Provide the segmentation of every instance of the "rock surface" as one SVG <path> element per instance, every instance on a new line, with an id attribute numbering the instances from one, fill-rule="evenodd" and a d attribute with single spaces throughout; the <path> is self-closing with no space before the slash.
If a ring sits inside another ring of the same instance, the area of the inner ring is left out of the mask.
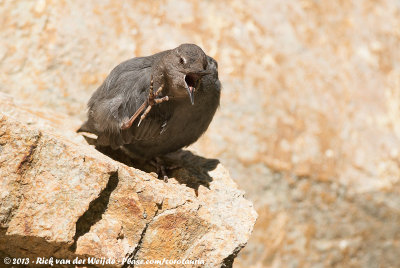
<path id="1" fill-rule="evenodd" d="M 158 180 L 155 175 L 146 173 L 113 160 L 86 144 L 83 138 L 69 129 L 57 127 L 58 123 L 39 116 L 37 112 L 19 108 L 23 103 L 15 104 L 11 98 L 0 93 L 0 176 L 1 180 L 0 201 L 0 255 L 24 258 L 51 257 L 72 259 L 79 257 L 111 258 L 116 261 L 122 261 L 124 257 L 140 260 L 159 260 L 168 259 L 205 260 L 205 267 L 230 266 L 234 258 L 248 240 L 257 216 L 252 204 L 243 198 L 243 194 L 229 176 L 228 172 L 215 160 L 196 157 L 210 164 L 197 167 L 209 175 L 208 188 L 203 186 L 200 181 L 195 190 L 178 180 L 196 181 L 196 174 L 188 170 L 178 170 L 168 183 Z M 192 166 L 200 165 L 198 160 Z M 51 117 L 59 116 L 53 113 Z"/>
<path id="2" fill-rule="evenodd" d="M 205 136 L 191 148 L 203 155 L 220 159 L 256 206 L 260 216 L 251 239 L 234 263 L 238 267 L 323 267 L 329 266 L 350 267 L 400 267 L 399 217 L 400 205 L 400 119 L 400 6 L 398 0 L 344 0 L 336 1 L 294 0 L 247 1 L 237 0 L 206 1 L 186 0 L 156 1 L 81 1 L 20 0 L 0 2 L 0 90 L 25 100 L 30 107 L 45 107 L 84 121 L 86 102 L 108 73 L 116 64 L 131 57 L 147 55 L 188 42 L 197 43 L 209 54 L 218 60 L 223 89 L 221 107 Z"/>

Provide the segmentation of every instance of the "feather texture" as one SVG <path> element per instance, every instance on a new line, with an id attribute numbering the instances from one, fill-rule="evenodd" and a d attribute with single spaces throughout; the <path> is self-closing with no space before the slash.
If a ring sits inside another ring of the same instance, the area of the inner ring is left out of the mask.
<path id="1" fill-rule="evenodd" d="M 140 158 L 148 159 L 174 151 L 189 145 L 197 140 L 207 129 L 219 105 L 221 85 L 218 79 L 217 63 L 213 58 L 206 56 L 200 48 L 194 45 L 183 45 L 176 49 L 166 51 L 147 57 L 142 57 L 130 59 L 116 66 L 88 102 L 88 119 L 82 126 L 79 131 L 91 132 L 98 136 L 96 144 L 102 146 L 110 146 L 115 149 L 123 145 Z M 151 79 L 152 75 L 156 78 L 154 92 L 161 83 L 165 84 L 164 95 L 170 95 L 170 100 L 153 106 L 150 112 L 138 127 L 138 117 L 130 128 L 122 130 L 121 125 L 131 117 L 148 98 Z M 194 94 L 195 105 L 192 105 L 182 84 L 185 84 L 185 73 L 199 66 L 210 74 L 201 78 Z M 185 54 L 189 55 L 184 59 L 190 63 L 180 61 L 184 66 L 180 67 L 178 58 L 176 63 L 175 58 Z"/>

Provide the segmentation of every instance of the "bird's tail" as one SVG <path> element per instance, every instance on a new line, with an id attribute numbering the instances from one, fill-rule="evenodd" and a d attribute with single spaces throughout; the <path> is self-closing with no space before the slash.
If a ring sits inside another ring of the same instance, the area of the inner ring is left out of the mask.
<path id="1" fill-rule="evenodd" d="M 90 121 L 86 121 L 86 122 L 81 125 L 81 127 L 75 132 L 85 132 L 94 133 L 90 123 L 88 122 Z"/>
<path id="2" fill-rule="evenodd" d="M 87 121 L 81 125 L 81 127 L 75 132 L 87 132 L 81 136 L 91 145 L 96 145 L 97 147 L 97 135 L 91 125 L 89 121 L 89 120 Z"/>

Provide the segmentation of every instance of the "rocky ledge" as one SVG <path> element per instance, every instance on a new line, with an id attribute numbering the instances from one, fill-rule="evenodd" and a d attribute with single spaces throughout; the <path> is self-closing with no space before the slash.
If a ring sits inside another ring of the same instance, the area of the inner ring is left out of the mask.
<path id="1" fill-rule="evenodd" d="M 56 115 L 50 111 L 29 109 L 5 95 L 0 95 L 0 257 L 29 258 L 31 265 L 38 257 L 68 260 L 95 258 L 115 261 L 114 266 L 122 266 L 121 261 L 125 258 L 132 260 L 178 260 L 205 261 L 203 267 L 230 267 L 237 254 L 247 243 L 257 216 L 252 204 L 246 200 L 223 166 L 216 160 L 199 157 L 187 152 L 181 152 L 190 159 L 191 168 L 176 170 L 168 183 L 158 180 L 154 173 L 147 173 L 114 160 L 98 151 L 73 130 L 80 122 L 75 122 L 64 115 Z"/>

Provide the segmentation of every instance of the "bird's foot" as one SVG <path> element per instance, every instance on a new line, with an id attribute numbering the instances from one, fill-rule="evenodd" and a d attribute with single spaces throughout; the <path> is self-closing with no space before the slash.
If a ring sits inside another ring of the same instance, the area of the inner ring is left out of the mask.
<path id="1" fill-rule="evenodd" d="M 165 181 L 163 182 L 168 182 L 168 179 L 167 170 L 171 170 L 179 168 L 178 166 L 169 165 L 167 166 L 166 164 L 161 158 L 157 157 L 155 159 L 150 161 L 150 164 L 154 166 L 155 167 L 157 171 L 156 171 L 158 175 L 158 179 L 162 179 Z"/>
<path id="2" fill-rule="evenodd" d="M 151 78 L 149 94 L 148 98 L 139 108 L 131 118 L 127 121 L 122 123 L 121 125 L 121 129 L 124 130 L 130 128 L 135 120 L 141 112 L 145 109 L 145 110 L 140 118 L 138 125 L 139 127 L 143 120 L 147 115 L 150 111 L 153 105 L 162 103 L 162 102 L 170 100 L 168 96 L 160 97 L 160 94 L 161 96 L 164 85 L 161 85 L 158 90 L 154 93 L 153 88 L 153 78 Z"/>
<path id="3" fill-rule="evenodd" d="M 146 102 L 144 102 L 135 113 L 128 121 L 122 122 L 121 126 L 121 130 L 125 130 L 130 128 L 137 117 L 144 109 L 146 106 Z"/>
<path id="4" fill-rule="evenodd" d="M 164 85 L 161 85 L 158 90 L 154 93 L 153 88 L 153 79 L 152 77 L 151 81 L 149 94 L 147 102 L 147 107 L 143 114 L 141 115 L 140 120 L 138 124 L 139 127 L 141 123 L 142 122 L 155 104 L 159 104 L 170 99 L 169 98 L 168 96 L 160 97 L 161 94 L 163 89 Z"/>

